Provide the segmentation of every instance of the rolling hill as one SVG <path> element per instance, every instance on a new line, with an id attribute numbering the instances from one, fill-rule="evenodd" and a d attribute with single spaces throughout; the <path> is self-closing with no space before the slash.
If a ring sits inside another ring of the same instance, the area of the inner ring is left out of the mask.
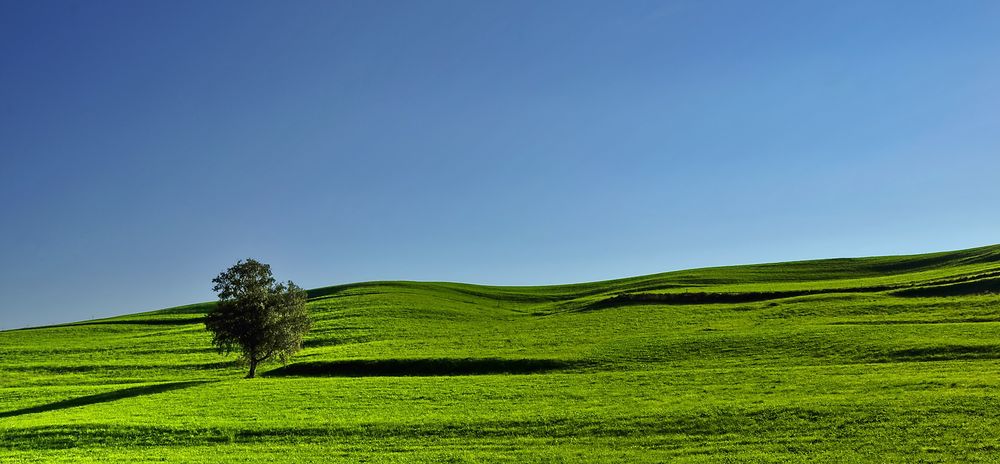
<path id="1" fill-rule="evenodd" d="M 100 320 L 0 332 L 0 462 L 493 462 L 830 461 L 834 462 L 993 461 L 1000 449 L 1000 245 L 960 251 L 908 256 L 825 260 L 699 269 L 593 283 L 535 287 L 502 287 L 430 282 L 369 282 L 309 290 L 314 325 L 303 350 L 289 365 L 263 365 L 261 378 L 244 381 L 242 367 L 214 352 L 201 320 L 212 302 Z"/>

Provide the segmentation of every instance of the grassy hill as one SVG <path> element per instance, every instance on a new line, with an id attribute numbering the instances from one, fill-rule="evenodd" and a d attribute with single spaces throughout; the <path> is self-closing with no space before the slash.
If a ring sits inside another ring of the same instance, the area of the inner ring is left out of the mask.
<path id="1" fill-rule="evenodd" d="M 450 283 L 370 282 L 310 290 L 309 306 L 316 322 L 303 351 L 288 365 L 262 366 L 263 378 L 242 380 L 243 369 L 213 351 L 201 320 L 210 303 L 73 324 L 0 332 L 0 462 L 413 462 L 567 462 L 872 461 L 993 461 L 1000 447 L 1000 273 L 1000 245 L 954 252 L 909 256 L 827 260 L 689 270 L 595 283 L 538 287 L 497 287 Z"/>

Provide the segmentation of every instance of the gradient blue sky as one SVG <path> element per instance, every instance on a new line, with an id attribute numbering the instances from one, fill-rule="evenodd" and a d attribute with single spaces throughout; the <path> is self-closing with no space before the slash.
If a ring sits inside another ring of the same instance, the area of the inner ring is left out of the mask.
<path id="1" fill-rule="evenodd" d="M 3 1 L 0 11 L 0 327 L 10 328 L 148 310 L 212 299 L 210 278 L 240 258 L 251 256 L 272 264 L 277 277 L 308 287 L 376 279 L 444 280 L 500 284 L 544 284 L 595 280 L 722 264 L 937 251 L 1000 243 L 1000 182 L 1000 3 L 993 1 L 541 1 L 257 2 Z"/>

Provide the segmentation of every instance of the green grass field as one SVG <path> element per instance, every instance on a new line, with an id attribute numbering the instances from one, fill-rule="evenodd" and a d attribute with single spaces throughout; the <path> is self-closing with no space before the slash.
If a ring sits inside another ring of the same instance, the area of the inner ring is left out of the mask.
<path id="1" fill-rule="evenodd" d="M 668 461 L 709 462 L 927 462 L 1000 460 L 1000 295 L 1000 245 L 955 252 L 913 256 L 830 260 L 702 269 L 587 284 L 540 287 L 493 287 L 450 283 L 372 282 L 311 290 L 309 306 L 315 322 L 304 349 L 289 365 L 263 365 L 260 379 L 243 380 L 244 369 L 214 352 L 200 318 L 212 304 L 200 304 L 76 324 L 0 332 L 0 462 L 659 462 Z"/>

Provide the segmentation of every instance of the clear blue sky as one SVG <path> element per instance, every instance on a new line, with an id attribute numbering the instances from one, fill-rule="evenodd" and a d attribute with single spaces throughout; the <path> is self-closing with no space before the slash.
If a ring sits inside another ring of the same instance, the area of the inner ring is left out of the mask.
<path id="1" fill-rule="evenodd" d="M 259 2 L 1 1 L 0 12 L 0 327 L 19 327 L 154 309 L 212 299 L 210 278 L 240 258 L 251 256 L 272 264 L 277 277 L 308 287 L 376 279 L 442 280 L 502 284 L 564 283 L 620 277 L 702 266 L 797 259 L 939 251 L 1000 242 L 1000 26 L 1000 3 L 993 1 L 503 1 L 330 1 Z"/>

